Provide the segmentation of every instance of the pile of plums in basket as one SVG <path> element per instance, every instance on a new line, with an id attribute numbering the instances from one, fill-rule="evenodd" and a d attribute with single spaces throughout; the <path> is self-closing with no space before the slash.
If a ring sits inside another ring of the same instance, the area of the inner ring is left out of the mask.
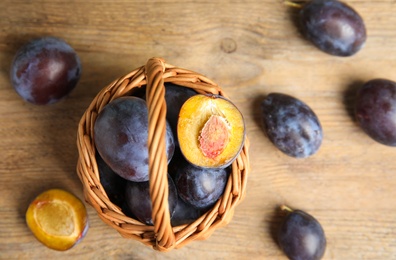
<path id="1" fill-rule="evenodd" d="M 236 158 L 244 145 L 245 133 L 245 126 L 242 114 L 232 102 L 222 96 L 209 94 L 199 94 L 192 89 L 165 82 L 165 100 L 167 105 L 165 149 L 168 161 L 168 203 L 172 225 L 186 224 L 196 219 L 216 202 L 223 193 L 230 173 L 230 165 Z M 94 125 L 94 139 L 97 152 L 96 156 L 101 182 L 110 200 L 123 209 L 124 213 L 139 220 L 148 225 L 153 225 L 149 182 L 148 117 L 148 109 L 144 95 L 132 95 L 118 98 L 110 102 L 100 111 Z"/>

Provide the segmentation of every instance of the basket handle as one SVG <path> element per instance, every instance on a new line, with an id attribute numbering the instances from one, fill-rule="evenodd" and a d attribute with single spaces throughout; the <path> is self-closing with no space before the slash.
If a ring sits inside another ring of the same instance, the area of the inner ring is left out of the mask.
<path id="1" fill-rule="evenodd" d="M 168 198 L 169 193 L 168 184 L 167 169 L 168 161 L 166 153 L 166 106 L 164 80 L 165 64 L 163 59 L 159 58 L 152 58 L 147 61 L 145 68 L 147 82 L 146 91 L 146 97 L 148 109 L 148 118 L 149 122 L 148 131 L 149 170 L 150 195 L 152 203 L 152 217 L 154 225 L 154 229 L 156 242 L 156 246 L 163 250 L 169 249 L 175 246 L 175 235 L 172 228 L 170 218 Z"/>

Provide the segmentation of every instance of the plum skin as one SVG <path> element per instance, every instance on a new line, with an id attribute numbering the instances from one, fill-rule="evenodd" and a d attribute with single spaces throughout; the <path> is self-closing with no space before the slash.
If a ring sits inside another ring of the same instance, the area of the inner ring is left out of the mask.
<path id="1" fill-rule="evenodd" d="M 198 209 L 205 209 L 211 206 L 220 198 L 224 191 L 229 175 L 229 168 L 204 168 L 198 167 L 186 161 L 179 167 L 174 177 L 175 184 L 180 198 L 190 205 Z"/>
<path id="2" fill-rule="evenodd" d="M 189 224 L 191 223 L 200 217 L 204 212 L 204 210 L 193 207 L 192 205 L 187 203 L 182 199 L 178 195 L 178 200 L 173 216 L 172 215 L 171 222 L 172 226 L 177 226 L 185 224 Z"/>
<path id="3" fill-rule="evenodd" d="M 116 99 L 105 106 L 96 119 L 94 127 L 94 139 L 97 150 L 102 158 L 111 169 L 125 179 L 138 182 L 148 181 L 149 177 L 148 140 L 148 111 L 146 101 L 140 98 L 129 96 L 125 96 Z M 166 148 L 168 163 L 173 155 L 175 147 L 172 131 L 168 123 L 166 125 Z"/>
<path id="4" fill-rule="evenodd" d="M 99 173 L 100 181 L 105 191 L 111 202 L 112 202 L 118 206 L 122 206 L 125 199 L 124 197 L 125 193 L 125 189 L 127 181 L 112 170 L 104 161 L 96 151 L 96 160 L 98 168 Z"/>
<path id="5" fill-rule="evenodd" d="M 39 105 L 46 105 L 56 103 L 68 95 L 76 86 L 80 78 L 82 69 L 80 60 L 75 50 L 62 39 L 54 37 L 42 37 L 30 41 L 18 50 L 12 62 L 10 76 L 12 85 L 18 94 L 25 100 L 31 103 Z"/>
<path id="6" fill-rule="evenodd" d="M 319 222 L 311 215 L 301 210 L 294 210 L 288 214 L 283 221 L 278 231 L 277 237 L 278 243 L 282 250 L 290 259 L 297 260 L 318 260 L 323 257 L 326 247 L 326 239 L 324 231 Z"/>
<path id="7" fill-rule="evenodd" d="M 180 111 L 181 108 L 185 101 L 198 93 L 192 89 L 185 87 L 179 86 L 172 83 L 166 82 L 165 85 L 165 98 L 167 106 L 167 112 L 166 117 L 175 136 L 177 136 L 177 123 Z M 175 138 L 175 143 L 178 147 L 178 140 L 179 139 Z"/>
<path id="8" fill-rule="evenodd" d="M 148 225 L 153 225 L 152 212 L 152 204 L 150 194 L 150 185 L 148 181 L 144 182 L 136 182 L 128 181 L 126 185 L 125 192 L 126 205 L 131 213 L 139 220 L 144 223 Z M 170 217 L 172 218 L 176 208 L 178 200 L 177 190 L 173 181 L 168 173 L 168 202 Z"/>
<path id="9" fill-rule="evenodd" d="M 321 50 L 331 55 L 344 57 L 351 56 L 358 52 L 364 45 L 367 37 L 366 32 L 366 28 L 363 20 L 359 14 L 354 9 L 342 2 L 334 0 L 312 0 L 305 4 L 300 11 L 299 16 L 300 28 L 303 35 L 317 47 Z"/>
<path id="10" fill-rule="evenodd" d="M 355 103 L 355 115 L 358 123 L 366 134 L 379 143 L 390 146 L 396 146 L 396 82 L 385 79 L 373 79 L 362 85 L 358 91 Z"/>
<path id="11" fill-rule="evenodd" d="M 280 93 L 271 93 L 261 102 L 262 114 L 262 118 L 265 132 L 272 143 L 280 150 L 284 153 L 292 157 L 299 158 L 304 158 L 315 154 L 319 149 L 321 145 L 323 137 L 323 131 L 319 119 L 310 107 L 300 100 L 288 95 Z"/>

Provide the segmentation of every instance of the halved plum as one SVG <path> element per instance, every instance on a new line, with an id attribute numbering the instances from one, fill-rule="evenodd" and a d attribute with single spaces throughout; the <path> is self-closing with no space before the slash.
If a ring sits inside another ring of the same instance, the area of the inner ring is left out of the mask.
<path id="1" fill-rule="evenodd" d="M 235 158 L 237 157 L 243 146 L 245 138 L 245 126 L 242 114 L 234 104 L 229 100 L 219 95 L 209 95 L 197 94 L 186 101 L 183 105 L 180 111 L 177 128 L 177 132 L 180 149 L 185 158 L 191 163 L 199 167 L 208 168 L 224 168 L 230 165 Z"/>
<path id="2" fill-rule="evenodd" d="M 44 245 L 54 250 L 63 251 L 70 249 L 84 238 L 88 229 L 88 218 L 85 206 L 76 196 L 66 191 L 59 189 L 50 189 L 37 196 L 30 204 L 26 213 L 26 221 L 28 226 L 36 238 Z"/>

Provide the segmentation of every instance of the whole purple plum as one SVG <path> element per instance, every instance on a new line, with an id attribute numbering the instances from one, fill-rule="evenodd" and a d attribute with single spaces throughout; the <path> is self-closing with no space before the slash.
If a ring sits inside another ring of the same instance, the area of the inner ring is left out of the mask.
<path id="1" fill-rule="evenodd" d="M 362 129 L 374 140 L 385 145 L 392 146 L 396 146 L 396 82 L 385 79 L 373 79 L 362 85 L 358 91 L 355 107 L 355 112 L 357 120 Z"/>
<path id="2" fill-rule="evenodd" d="M 193 207 L 200 209 L 206 209 L 216 203 L 223 193 L 226 186 L 229 175 L 229 168 L 205 168 L 197 167 L 187 162 L 185 162 L 180 164 L 174 177 L 175 184 L 180 198 Z"/>
<path id="3" fill-rule="evenodd" d="M 107 104 L 99 114 L 94 125 L 94 138 L 96 147 L 99 154 L 112 170 L 122 177 L 128 180 L 137 182 L 148 181 L 149 177 L 148 138 L 148 111 L 146 101 L 140 98 L 131 96 L 127 96 L 116 99 Z M 166 151 L 169 163 L 173 155 L 175 147 L 174 138 L 168 122 L 166 128 Z"/>
<path id="4" fill-rule="evenodd" d="M 34 104 L 41 105 L 45 105 L 55 103 L 62 99 L 66 96 L 74 89 L 80 78 L 81 72 L 81 64 L 78 56 L 74 49 L 63 40 L 55 37 L 45 37 L 32 40 L 17 51 L 12 63 L 10 75 L 12 84 L 17 93 L 25 100 Z"/>
<path id="5" fill-rule="evenodd" d="M 278 243 L 282 250 L 288 257 L 289 259 L 302 260 L 321 260 L 326 250 L 326 239 L 324 231 L 320 223 L 311 215 L 301 210 L 293 210 L 288 208 L 286 217 L 284 218 L 278 231 L 277 237 Z"/>
<path id="6" fill-rule="evenodd" d="M 270 93 L 262 102 L 262 117 L 265 131 L 269 139 L 279 150 L 292 157 L 303 158 L 310 156 L 317 152 L 321 145 L 323 136 L 321 125 L 317 116 L 309 106 L 300 100 L 288 95 L 279 93 Z"/>
<path id="7" fill-rule="evenodd" d="M 364 45 L 366 41 L 366 29 L 365 24 L 361 16 L 351 7 L 341 1 L 333 0 L 311 0 L 302 6 L 299 15 L 299 20 L 302 34 L 318 48 L 327 53 L 336 56 L 343 56 L 341 57 L 351 56 L 358 52 Z"/>
<path id="8" fill-rule="evenodd" d="M 148 181 L 144 182 L 136 182 L 128 181 L 126 185 L 125 196 L 126 204 L 130 212 L 139 220 L 144 223 L 148 225 L 153 225 L 152 212 L 152 203 L 150 195 L 150 185 Z M 174 213 L 176 206 L 178 202 L 178 197 L 176 188 L 172 179 L 168 174 L 168 207 L 171 219 Z"/>

